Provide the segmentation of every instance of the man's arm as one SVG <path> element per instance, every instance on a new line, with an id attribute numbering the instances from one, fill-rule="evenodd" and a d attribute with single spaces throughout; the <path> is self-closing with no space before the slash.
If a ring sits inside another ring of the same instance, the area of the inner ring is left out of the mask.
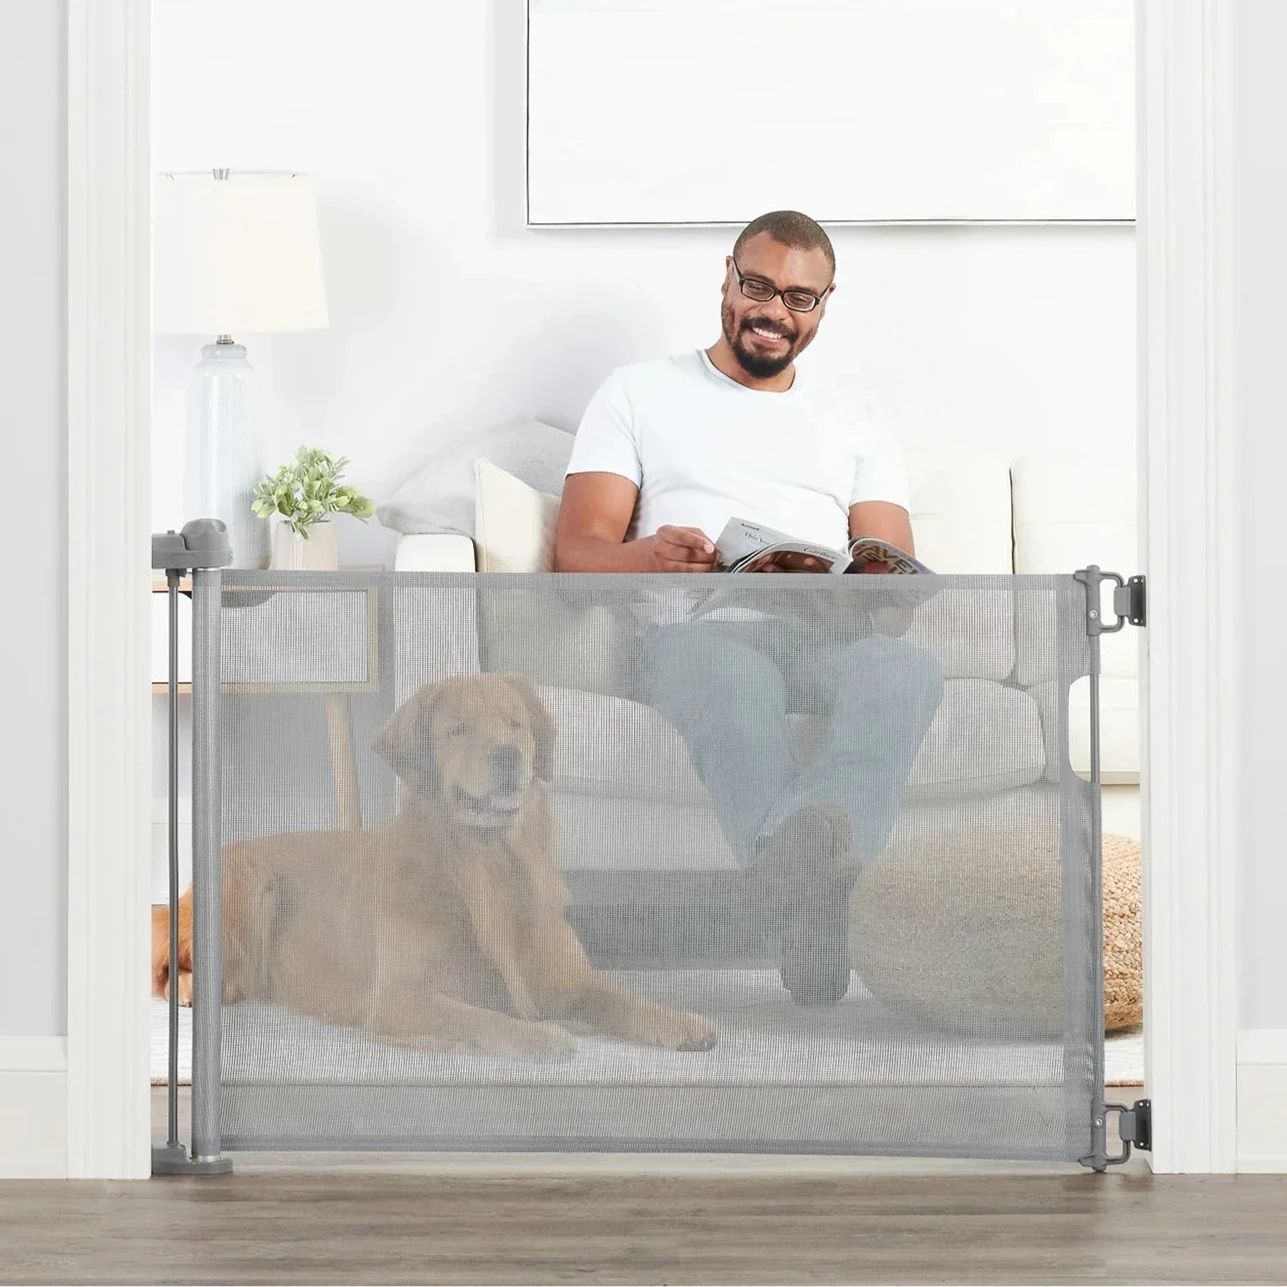
<path id="1" fill-rule="evenodd" d="M 606 472 L 571 473 L 565 482 L 556 525 L 554 556 L 555 571 L 588 572 L 706 572 L 714 570 L 716 555 L 713 541 L 697 529 L 663 525 L 654 536 L 631 541 L 625 539 L 638 497 L 638 487 L 626 477 Z"/>
<path id="2" fill-rule="evenodd" d="M 909 513 L 901 505 L 880 501 L 863 501 L 849 506 L 849 533 L 850 539 L 860 536 L 868 536 L 887 541 L 914 556 L 914 541 Z"/>
<path id="3" fill-rule="evenodd" d="M 914 556 L 914 542 L 908 510 L 890 502 L 868 501 L 851 505 L 849 512 L 849 529 L 850 539 L 860 536 L 868 536 L 887 541 Z M 915 612 L 910 607 L 878 602 L 884 595 L 884 591 L 875 591 L 878 598 L 871 606 L 870 614 L 873 627 L 878 633 L 891 636 L 902 636 L 910 628 Z M 867 573 L 889 573 L 889 565 L 870 563 L 864 568 Z"/>

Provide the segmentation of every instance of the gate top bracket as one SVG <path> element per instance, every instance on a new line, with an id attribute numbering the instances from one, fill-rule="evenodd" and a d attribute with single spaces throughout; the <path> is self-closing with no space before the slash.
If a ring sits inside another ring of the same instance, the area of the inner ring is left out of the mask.
<path id="1" fill-rule="evenodd" d="M 179 532 L 153 533 L 152 538 L 152 569 L 157 570 L 192 570 L 227 566 L 232 562 L 233 552 L 227 536 L 226 524 L 216 519 L 198 519 L 187 522 Z"/>
<path id="2" fill-rule="evenodd" d="M 1097 565 L 1091 565 L 1074 573 L 1074 578 L 1083 584 L 1087 591 L 1087 612 L 1086 619 L 1087 633 L 1092 636 L 1118 632 L 1127 624 L 1141 627 L 1146 625 L 1146 577 L 1138 575 L 1125 579 L 1120 574 L 1102 571 Z M 1117 620 L 1109 626 L 1104 623 L 1100 608 L 1100 587 L 1103 581 L 1114 582 L 1112 608 Z"/>

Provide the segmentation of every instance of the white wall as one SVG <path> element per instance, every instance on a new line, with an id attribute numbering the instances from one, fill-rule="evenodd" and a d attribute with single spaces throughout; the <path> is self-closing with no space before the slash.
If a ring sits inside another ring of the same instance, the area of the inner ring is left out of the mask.
<path id="1" fill-rule="evenodd" d="M 1287 765 L 1287 686 L 1282 659 L 1287 632 L 1287 542 L 1284 538 L 1283 493 L 1287 472 L 1287 431 L 1284 427 L 1283 301 L 1287 296 L 1287 248 L 1281 215 L 1287 204 L 1287 157 L 1282 146 L 1281 123 L 1287 111 L 1287 87 L 1281 72 L 1287 53 L 1287 6 L 1279 0 L 1238 0 L 1232 6 L 1237 60 L 1236 263 L 1237 393 L 1239 402 L 1245 535 L 1242 763 L 1240 814 L 1242 822 L 1240 1028 L 1287 1030 L 1287 827 L 1281 805 Z M 1282 1114 L 1283 1154 L 1287 1158 L 1287 1116 Z"/>
<path id="2" fill-rule="evenodd" d="M 436 444 L 522 411 L 573 428 L 596 385 L 614 365 L 713 342 L 718 335 L 718 291 L 733 230 L 529 231 L 523 227 L 524 119 L 524 4 L 519 0 L 428 5 L 416 0 L 333 0 L 265 5 L 259 0 L 155 0 L 155 157 L 157 169 L 299 168 L 317 175 L 332 323 L 327 333 L 247 338 L 263 384 L 272 457 L 284 457 L 305 438 L 351 456 L 353 479 L 381 500 L 421 463 Z M 866 386 L 909 441 L 939 438 L 1021 451 L 1085 446 L 1130 453 L 1135 437 L 1134 253 L 1132 231 L 1118 228 L 836 230 L 839 288 L 807 363 Z M 177 523 L 185 376 L 199 341 L 161 336 L 157 342 L 156 522 Z M 711 165 L 765 164 L 747 133 L 712 119 L 692 124 L 709 135 Z M 388 561 L 393 535 L 344 520 L 345 561 Z"/>
<path id="3" fill-rule="evenodd" d="M 0 1034 L 43 1038 L 66 1033 L 66 619 L 65 473 L 66 469 L 65 340 L 65 3 L 61 0 L 0 4 L 0 171 L 5 177 L 0 219 L 0 432 L 4 446 L 6 483 L 0 550 L 6 566 L 6 625 L 0 632 L 0 672 L 4 677 L 4 735 L 0 752 L 0 816 L 5 822 L 0 857 Z"/>

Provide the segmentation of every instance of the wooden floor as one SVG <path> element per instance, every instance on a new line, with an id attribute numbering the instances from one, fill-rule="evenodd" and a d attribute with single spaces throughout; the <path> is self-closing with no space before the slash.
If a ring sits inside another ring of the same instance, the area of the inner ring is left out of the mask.
<path id="1" fill-rule="evenodd" d="M 137 1183 L 7 1182 L 0 1186 L 0 1278 L 7 1282 L 463 1283 L 1283 1283 L 1287 1278 L 1287 1186 L 1282 1177 L 1003 1176 L 723 1177 L 448 1178 L 402 1174 L 299 1173 Z"/>
<path id="2" fill-rule="evenodd" d="M 128 1183 L 6 1182 L 0 1185 L 0 1282 L 567 1283 L 1287 1283 L 1287 1177 L 1152 1177 L 1141 1158 L 1099 1177 L 1072 1167 L 847 1159 L 391 1157 L 243 1155 L 232 1177 Z"/>

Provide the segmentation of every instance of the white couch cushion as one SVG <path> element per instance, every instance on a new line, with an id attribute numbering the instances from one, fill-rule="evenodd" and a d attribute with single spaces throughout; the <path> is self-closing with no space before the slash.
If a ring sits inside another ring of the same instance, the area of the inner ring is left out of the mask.
<path id="1" fill-rule="evenodd" d="M 637 871 L 642 870 L 704 871 L 735 870 L 738 865 L 724 837 L 713 810 L 707 807 L 554 791 L 550 800 L 559 831 L 558 865 L 565 870 Z M 907 800 L 890 839 L 896 845 L 950 831 L 969 842 L 990 829 L 1027 827 L 1039 834 L 1057 834 L 1061 806 L 1057 789 L 1047 783 L 1017 789 L 925 801 Z"/>
<path id="2" fill-rule="evenodd" d="M 910 492 L 910 511 L 917 556 L 939 574 L 1009 574 L 1014 570 L 1012 558 L 1011 490 L 1009 463 L 1005 456 L 956 449 L 924 447 L 903 451 Z"/>
<path id="3" fill-rule="evenodd" d="M 1037 703 L 1024 690 L 981 679 L 946 680 L 941 705 L 926 735 L 911 772 L 907 792 L 909 798 L 947 797 L 1003 790 L 1026 785 L 1041 779 L 1045 769 L 1045 752 Z"/>
<path id="4" fill-rule="evenodd" d="M 1138 547 L 1136 514 L 1137 494 L 1133 459 L 1100 459 L 1085 455 L 1044 455 L 1023 457 L 1012 465 L 1016 573 L 1067 574 L 1092 564 L 1128 576 L 1137 571 Z M 1026 642 L 1020 634 L 1016 678 L 1025 685 L 1055 678 L 1053 643 L 1032 632 Z M 1102 674 L 1132 679 L 1138 676 L 1138 637 L 1129 629 L 1101 639 Z M 1112 620 L 1111 601 L 1106 592 L 1105 619 Z"/>
<path id="5" fill-rule="evenodd" d="M 709 798 L 692 765 L 680 733 L 657 710 L 640 702 L 584 689 L 541 685 L 538 690 L 556 725 L 553 787 L 558 791 L 660 801 L 683 806 L 709 807 Z"/>
<path id="6" fill-rule="evenodd" d="M 1010 573 L 1009 467 L 1002 457 L 949 450 L 911 452 L 907 457 L 913 522 L 919 552 L 934 570 L 945 573 Z M 552 533 L 558 505 L 557 496 L 536 489 L 484 457 L 474 461 L 476 562 L 478 570 L 490 572 L 536 572 L 552 567 Z M 1014 666 L 1014 632 L 1010 597 L 1002 592 L 947 590 L 919 609 L 907 637 L 936 654 L 947 678 L 1006 679 Z M 524 618 L 518 597 L 499 600 L 488 629 L 495 667 L 516 669 L 544 682 L 558 683 L 555 642 L 537 637 L 547 632 L 593 650 L 600 658 L 591 688 L 601 692 L 619 691 L 609 652 L 620 641 L 620 630 L 593 642 L 584 623 L 569 613 Z M 418 566 L 409 536 L 399 546 L 398 567 Z"/>
<path id="7" fill-rule="evenodd" d="M 1001 681 L 1010 676 L 1015 662 L 1014 597 L 1010 590 L 978 589 L 944 589 L 917 609 L 905 638 L 937 656 L 946 679 L 966 677 Z"/>
<path id="8" fill-rule="evenodd" d="M 904 452 L 910 492 L 910 511 L 917 556 L 937 573 L 946 575 L 1011 574 L 1012 566 L 1009 462 L 1003 456 L 945 448 L 921 448 Z M 1012 604 L 1008 594 L 983 591 L 946 590 L 918 609 L 907 639 L 932 651 L 942 663 L 946 678 L 971 677 L 1000 680 L 1009 676 L 1015 662 Z"/>
<path id="9" fill-rule="evenodd" d="M 486 669 L 523 675 L 534 683 L 557 689 L 572 683 L 589 694 L 614 695 L 625 691 L 633 641 L 639 630 L 637 622 L 622 605 L 581 607 L 545 590 L 490 589 L 485 582 L 479 588 L 478 599 Z"/>
<path id="10" fill-rule="evenodd" d="M 1048 455 L 1024 457 L 1013 464 L 1015 567 L 1017 573 L 1067 574 L 1091 564 L 1128 576 L 1137 570 L 1137 494 L 1134 464 L 1131 458 L 1102 460 L 1086 456 Z M 1129 626 L 1118 633 L 1101 637 L 1101 766 L 1106 782 L 1137 782 L 1140 766 L 1139 687 L 1139 634 Z M 1049 613 L 1025 613 L 1019 604 L 1016 635 L 1016 680 L 1030 687 L 1043 686 L 1038 694 L 1049 743 L 1055 737 L 1055 654 L 1052 624 Z M 1089 774 L 1088 678 L 1074 684 L 1070 697 L 1069 757 L 1076 773 Z M 1107 621 L 1113 617 L 1109 585 L 1103 592 L 1101 608 Z M 1051 758 L 1047 774 L 1057 777 L 1057 767 Z"/>
<path id="11" fill-rule="evenodd" d="M 1101 773 L 1104 782 L 1111 785 L 1138 782 L 1140 762 L 1138 695 L 1138 682 L 1134 679 L 1102 676 L 1100 686 L 1100 729 Z M 1083 677 L 1071 686 L 1069 694 L 1069 761 L 1074 772 L 1084 777 L 1090 777 L 1089 677 Z M 1058 684 L 1049 680 L 1030 689 L 1040 709 L 1046 745 L 1047 779 L 1058 782 L 1059 760 L 1056 744 L 1058 729 Z"/>
<path id="12" fill-rule="evenodd" d="M 679 806 L 708 806 L 710 801 L 677 730 L 655 709 L 634 701 L 584 689 L 544 686 L 539 690 L 555 721 L 557 732 L 553 786 L 559 791 L 623 799 L 656 800 Z M 1026 691 L 986 680 L 959 679 L 946 681 L 942 702 L 914 764 L 908 786 L 909 798 L 946 797 L 997 791 L 1039 781 L 1045 770 L 1045 747 L 1038 705 Z M 787 719 L 799 761 L 806 764 L 815 753 L 826 726 L 820 718 L 793 714 Z"/>
<path id="13" fill-rule="evenodd" d="M 558 830 L 558 865 L 564 870 L 656 870 L 691 871 L 734 870 L 739 866 L 724 837 L 715 813 L 705 805 L 685 805 L 617 796 L 583 794 L 554 791 L 550 799 Z"/>

